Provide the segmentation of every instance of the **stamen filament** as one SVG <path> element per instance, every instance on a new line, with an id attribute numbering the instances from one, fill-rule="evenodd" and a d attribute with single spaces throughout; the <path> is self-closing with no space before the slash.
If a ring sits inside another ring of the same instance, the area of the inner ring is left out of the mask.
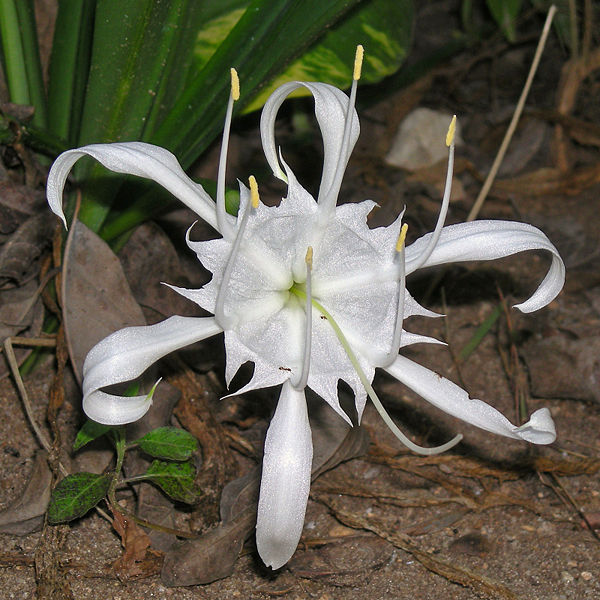
<path id="1" fill-rule="evenodd" d="M 297 382 L 292 382 L 293 387 L 298 390 L 304 389 L 307 384 L 310 368 L 311 347 L 312 339 L 312 304 L 313 300 L 311 286 L 311 276 L 313 256 L 313 248 L 309 246 L 305 257 L 306 269 L 305 294 L 306 298 L 306 306 L 304 350 L 302 362 L 302 370 Z"/>
<path id="2" fill-rule="evenodd" d="M 403 320 L 404 316 L 404 308 L 406 289 L 405 262 L 405 242 L 408 225 L 403 223 L 396 246 L 396 253 L 394 261 L 398 266 L 398 294 L 396 315 L 393 335 L 390 350 L 384 357 L 383 362 L 378 366 L 385 367 L 393 363 L 398 354 L 401 342 Z"/>
<path id="3" fill-rule="evenodd" d="M 446 144 L 449 148 L 447 173 L 443 198 L 439 216 L 431 238 L 427 247 L 419 256 L 409 263 L 410 272 L 413 272 L 423 266 L 431 255 L 438 242 L 448 211 L 452 185 L 454 159 L 455 141 L 456 115 L 454 115 L 450 124 L 446 138 Z"/>
<path id="4" fill-rule="evenodd" d="M 236 236 L 224 271 L 223 276 L 216 299 L 214 315 L 217 322 L 224 329 L 229 329 L 235 326 L 234 320 L 225 315 L 224 307 L 225 301 L 225 295 L 229 285 L 234 265 L 238 254 L 250 213 L 254 211 L 258 205 L 259 199 L 258 188 L 256 180 L 254 176 L 250 176 L 249 181 L 251 192 L 251 197 L 249 205 L 246 208 L 237 229 Z"/>
<path id="5" fill-rule="evenodd" d="M 216 201 L 216 205 L 217 223 L 221 233 L 225 239 L 231 239 L 235 234 L 227 215 L 225 201 L 225 183 L 227 156 L 233 109 L 234 102 L 239 99 L 240 93 L 239 78 L 236 70 L 232 67 L 230 71 L 231 79 L 231 89 L 227 107 L 223 132 L 223 136 L 219 162 L 217 182 Z"/>
<path id="6" fill-rule="evenodd" d="M 327 221 L 331 213 L 335 208 L 347 161 L 350 136 L 352 128 L 353 116 L 357 90 L 357 83 L 360 78 L 364 51 L 362 45 L 358 45 L 356 50 L 352 84 L 348 103 L 346 111 L 346 117 L 343 135 L 342 142 L 334 176 L 329 188 L 319 200 L 319 221 L 321 225 Z"/>
<path id="7" fill-rule="evenodd" d="M 399 440 L 402 443 L 415 453 L 423 455 L 435 455 L 449 450 L 462 440 L 463 436 L 460 433 L 448 442 L 437 447 L 429 448 L 425 448 L 418 445 L 411 441 L 395 424 L 383 406 L 376 393 L 361 367 L 357 358 L 340 328 L 329 312 L 316 300 L 312 298 L 312 305 L 325 316 L 336 334 L 349 359 L 357 373 L 368 395 L 382 418 L 391 431 Z M 303 291 L 294 287 L 290 291 L 301 297 L 306 297 Z"/>

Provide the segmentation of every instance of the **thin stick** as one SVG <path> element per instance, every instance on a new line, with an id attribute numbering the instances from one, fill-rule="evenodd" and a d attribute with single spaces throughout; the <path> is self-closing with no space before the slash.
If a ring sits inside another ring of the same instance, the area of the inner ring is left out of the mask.
<path id="1" fill-rule="evenodd" d="M 506 151 L 515 131 L 522 112 L 546 42 L 554 15 L 556 12 L 556 8 L 553 4 L 549 10 L 537 48 L 523 89 L 512 118 L 494 162 L 479 194 L 466 220 L 468 222 L 472 221 L 476 219 L 490 189 L 505 155 Z"/>
<path id="2" fill-rule="evenodd" d="M 4 339 L 4 352 L 22 400 L 26 415 L 34 432 L 40 444 L 49 453 L 53 449 L 45 434 L 40 428 L 36 421 L 28 395 L 20 374 L 18 364 L 13 350 L 11 338 Z M 59 461 L 59 467 L 63 475 L 68 475 L 68 470 Z"/>
<path id="3" fill-rule="evenodd" d="M 21 336 L 14 336 L 10 338 L 12 347 L 13 346 L 44 347 L 56 347 L 56 339 L 53 337 L 30 338 Z M 2 349 L 0 347 L 0 352 Z"/>

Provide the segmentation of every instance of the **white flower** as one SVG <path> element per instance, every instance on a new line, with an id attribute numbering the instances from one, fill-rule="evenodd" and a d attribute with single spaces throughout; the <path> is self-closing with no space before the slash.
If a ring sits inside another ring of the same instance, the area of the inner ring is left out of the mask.
<path id="1" fill-rule="evenodd" d="M 564 281 L 564 266 L 555 248 L 541 231 L 528 224 L 501 221 L 481 221 L 443 227 L 450 193 L 453 153 L 451 138 L 447 184 L 437 229 L 405 248 L 401 216 L 390 226 L 370 230 L 365 219 L 375 204 L 371 201 L 336 206 L 344 170 L 359 134 L 359 120 L 353 105 L 360 66 L 356 70 L 350 97 L 324 83 L 291 82 L 276 89 L 265 105 L 261 121 L 261 135 L 266 158 L 276 177 L 288 182 L 288 195 L 276 208 L 260 204 L 253 177 L 250 190 L 240 183 L 241 202 L 237 219 L 226 213 L 224 197 L 226 155 L 233 102 L 239 94 L 233 72 L 218 179 L 217 203 L 186 175 L 169 151 L 142 142 L 90 145 L 63 153 L 55 162 L 48 177 L 48 201 L 53 211 L 63 219 L 62 192 L 69 170 L 80 157 L 88 154 L 113 171 L 151 178 L 166 188 L 222 234 L 220 239 L 187 243 L 211 274 L 213 279 L 201 290 L 172 288 L 215 315 L 205 318 L 173 316 L 153 326 L 125 328 L 107 337 L 89 352 L 84 367 L 84 410 L 91 419 L 108 424 L 123 424 L 142 418 L 151 403 L 147 397 L 118 397 L 101 390 L 106 386 L 134 379 L 165 354 L 224 331 L 225 336 L 227 385 L 244 362 L 254 362 L 254 376 L 238 393 L 282 384 L 279 403 L 267 433 L 257 523 L 257 547 L 264 562 L 275 569 L 288 562 L 301 536 L 310 483 L 312 444 L 304 388 L 310 387 L 347 421 L 351 421 L 339 406 L 337 387 L 341 378 L 354 389 L 359 420 L 369 395 L 395 433 L 414 450 L 431 453 L 451 447 L 461 436 L 436 449 L 422 449 L 406 439 L 386 415 L 371 385 L 376 367 L 380 367 L 444 411 L 494 433 L 539 444 L 550 444 L 555 438 L 554 424 L 547 409 L 537 410 L 527 424 L 517 427 L 483 401 L 469 398 L 462 388 L 397 353 L 400 347 L 419 342 L 436 343 L 432 339 L 402 330 L 403 319 L 413 315 L 438 316 L 419 305 L 405 289 L 405 276 L 420 268 L 452 262 L 500 258 L 526 250 L 548 250 L 553 258 L 549 272 L 533 296 L 517 307 L 526 313 L 547 305 L 560 292 Z M 277 155 L 274 136 L 275 117 L 285 97 L 302 85 L 314 95 L 316 114 L 324 141 L 324 164 L 319 192 L 316 200 L 299 184 L 290 168 Z"/>

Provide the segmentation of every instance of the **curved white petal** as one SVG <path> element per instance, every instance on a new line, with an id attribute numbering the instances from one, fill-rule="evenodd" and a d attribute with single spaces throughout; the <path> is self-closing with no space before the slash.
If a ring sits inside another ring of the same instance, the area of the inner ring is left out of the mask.
<path id="1" fill-rule="evenodd" d="M 107 425 L 121 425 L 134 422 L 142 418 L 150 408 L 152 404 L 152 398 L 146 395 L 136 396 L 118 396 L 107 393 L 100 390 L 96 390 L 84 397 L 82 406 L 85 414 L 91 420 Z"/>
<path id="2" fill-rule="evenodd" d="M 125 142 L 127 143 L 93 144 L 64 152 L 56 159 L 48 175 L 47 190 L 47 199 L 52 211 L 66 223 L 62 207 L 62 193 L 68 175 L 75 162 L 84 156 L 90 156 L 112 171 L 151 179 L 161 185 L 218 231 L 215 203 L 202 187 L 191 180 L 184 172 L 174 155 L 164 148 L 141 142 Z"/>
<path id="3" fill-rule="evenodd" d="M 519 427 L 515 426 L 498 411 L 482 401 L 477 399 L 471 399 L 465 391 L 457 385 L 424 367 L 402 356 L 398 356 L 394 363 L 384 369 L 389 373 L 432 404 L 447 413 L 484 430 L 511 438 L 520 439 L 537 444 L 549 444 L 555 441 L 556 435 L 554 424 L 549 411 L 545 408 L 538 410 L 531 415 L 530 421 Z"/>
<path id="4" fill-rule="evenodd" d="M 150 403 L 145 396 L 129 397 L 113 396 L 98 390 L 103 387 L 132 380 L 140 375 L 155 362 L 172 351 L 217 334 L 222 331 L 213 317 L 201 318 L 173 316 L 153 326 L 127 327 L 108 336 L 91 349 L 86 358 L 83 369 L 84 410 L 89 417 L 98 422 L 112 425 L 123 424 L 137 420 L 148 410 Z"/>
<path id="5" fill-rule="evenodd" d="M 564 264 L 557 250 L 542 231 L 531 225 L 523 223 L 506 221 L 475 221 L 445 227 L 432 253 L 422 266 L 425 267 L 454 262 L 497 259 L 528 250 L 546 250 L 552 253 L 552 263 L 546 276 L 536 291 L 527 301 L 515 306 L 523 312 L 532 312 L 550 303 L 559 293 L 564 285 L 565 275 Z M 432 233 L 424 235 L 406 248 L 406 274 L 412 273 L 419 257 L 426 248 Z"/>
<path id="6" fill-rule="evenodd" d="M 256 529 L 256 541 L 259 554 L 266 565 L 276 569 L 284 565 L 292 556 L 297 546 L 302 532 L 309 491 L 313 449 L 311 434 L 304 391 L 296 391 L 288 380 L 283 386 L 275 414 L 271 422 L 266 436 Z"/>
<path id="7" fill-rule="evenodd" d="M 274 131 L 275 120 L 280 107 L 289 94 L 300 87 L 305 87 L 311 92 L 315 100 L 315 114 L 322 133 L 324 149 L 324 161 L 318 199 L 329 190 L 335 174 L 341 151 L 348 104 L 348 96 L 340 90 L 328 84 L 313 82 L 302 82 L 297 81 L 284 84 L 275 90 L 266 102 L 262 112 L 260 125 L 263 148 L 267 160 L 275 176 L 283 181 L 287 181 L 286 176 L 278 160 Z M 342 164 L 345 168 L 360 131 L 359 118 L 354 108 L 352 114 L 352 126 L 348 148 Z"/>

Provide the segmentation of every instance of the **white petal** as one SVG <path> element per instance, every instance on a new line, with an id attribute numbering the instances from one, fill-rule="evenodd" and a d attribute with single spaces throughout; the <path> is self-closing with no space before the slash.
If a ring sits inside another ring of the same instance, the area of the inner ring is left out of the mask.
<path id="1" fill-rule="evenodd" d="M 457 385 L 424 367 L 400 355 L 394 363 L 384 369 L 389 373 L 432 404 L 447 413 L 471 424 L 493 433 L 538 444 L 549 444 L 555 441 L 556 435 L 554 424 L 547 408 L 540 409 L 532 414 L 529 422 L 519 427 L 515 426 L 498 411 L 482 401 L 477 399 L 470 399 L 465 391 Z"/>
<path id="2" fill-rule="evenodd" d="M 214 202 L 199 184 L 194 183 L 184 172 L 174 155 L 164 148 L 141 142 L 126 142 L 128 143 L 94 144 L 63 152 L 53 164 L 48 176 L 47 189 L 47 199 L 52 211 L 66 223 L 62 207 L 62 194 L 66 179 L 75 162 L 85 155 L 90 156 L 112 171 L 151 179 L 160 184 L 217 230 L 216 208 Z"/>
<path id="3" fill-rule="evenodd" d="M 531 312 L 549 304 L 558 294 L 564 285 L 565 269 L 563 262 L 557 250 L 542 231 L 529 224 L 505 221 L 476 221 L 445 227 L 435 248 L 423 267 L 454 262 L 497 259 L 527 250 L 546 250 L 552 253 L 552 263 L 546 276 L 536 291 L 527 301 L 515 306 L 523 312 Z M 411 274 L 415 262 L 427 246 L 431 234 L 427 234 L 406 248 L 406 272 Z"/>
<path id="4" fill-rule="evenodd" d="M 107 393 L 100 390 L 96 390 L 84 397 L 83 402 L 83 408 L 84 412 L 89 419 L 107 425 L 121 425 L 134 422 L 142 418 L 150 408 L 153 400 L 146 395 L 136 396 L 118 396 Z"/>
<path id="5" fill-rule="evenodd" d="M 311 433 L 304 391 L 296 391 L 288 380 L 283 386 L 275 414 L 271 422 L 266 436 L 256 529 L 256 541 L 259 554 L 266 565 L 276 569 L 284 565 L 292 556 L 297 546 L 302 532 L 309 491 L 313 450 Z"/>
<path id="6" fill-rule="evenodd" d="M 84 410 L 89 417 L 98 422 L 112 425 L 123 424 L 137 420 L 147 411 L 150 405 L 145 396 L 130 397 L 112 396 L 98 390 L 103 387 L 132 380 L 140 375 L 155 362 L 172 351 L 217 334 L 222 331 L 213 318 L 198 318 L 174 316 L 152 326 L 130 327 L 115 332 L 94 346 L 87 355 L 83 369 Z"/>
<path id="7" fill-rule="evenodd" d="M 340 90 L 328 84 L 311 82 L 296 82 L 288 82 L 276 89 L 266 102 L 262 112 L 260 125 L 263 148 L 267 160 L 275 176 L 286 182 L 285 174 L 279 163 L 277 155 L 274 132 L 275 121 L 279 108 L 289 94 L 300 87 L 305 87 L 313 94 L 315 101 L 315 112 L 322 134 L 324 150 L 324 158 L 319 197 L 329 189 L 336 171 L 341 150 L 348 103 L 348 96 Z M 352 127 L 347 155 L 343 159 L 344 168 L 360 133 L 358 115 L 353 108 L 352 117 Z"/>
<path id="8" fill-rule="evenodd" d="M 431 337 L 410 332 L 403 329 L 401 337 L 401 341 L 400 348 L 419 343 L 437 344 L 442 345 L 447 345 L 446 343 Z"/>

